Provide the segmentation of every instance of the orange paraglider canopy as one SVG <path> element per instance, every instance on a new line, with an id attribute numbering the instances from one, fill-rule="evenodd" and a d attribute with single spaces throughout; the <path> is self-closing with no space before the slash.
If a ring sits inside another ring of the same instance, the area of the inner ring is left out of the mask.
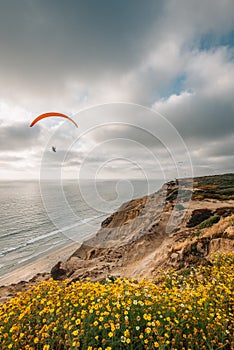
<path id="1" fill-rule="evenodd" d="M 40 115 L 36 118 L 33 121 L 30 125 L 30 127 L 32 127 L 39 121 L 45 118 L 50 117 L 61 117 L 69 120 L 77 127 L 78 127 L 77 123 L 71 118 L 68 116 L 62 113 L 54 112 L 46 112 L 48 113 L 44 113 Z"/>

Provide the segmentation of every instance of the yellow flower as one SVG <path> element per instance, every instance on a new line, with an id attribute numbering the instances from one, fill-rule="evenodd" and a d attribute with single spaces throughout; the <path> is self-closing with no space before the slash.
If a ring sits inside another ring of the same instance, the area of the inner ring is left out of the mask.
<path id="1" fill-rule="evenodd" d="M 148 335 L 151 331 L 151 328 L 147 327 L 145 330 L 145 331 Z"/>
<path id="2" fill-rule="evenodd" d="M 47 344 L 51 336 L 51 344 L 55 342 L 58 348 L 65 348 L 78 349 L 88 333 L 91 346 L 86 345 L 86 350 L 110 350 L 110 340 L 114 340 L 115 348 L 131 346 L 137 348 L 143 346 L 147 349 L 158 349 L 162 346 L 169 347 L 173 350 L 199 348 L 203 349 L 230 346 L 232 336 L 230 321 L 233 317 L 230 301 L 234 275 L 230 267 L 233 266 L 234 256 L 226 254 L 216 260 L 212 260 L 212 266 L 193 269 L 193 274 L 185 275 L 169 272 L 155 276 L 155 281 L 143 280 L 117 279 L 113 282 L 107 284 L 78 281 L 74 283 L 49 281 L 45 281 L 4 304 L 0 304 L 0 347 L 6 350 L 21 348 L 25 350 L 35 350 L 38 346 L 43 350 L 52 350 L 51 345 Z M 41 320 L 37 322 L 36 315 L 41 315 Z M 35 327 L 30 327 L 31 320 L 35 323 Z M 122 333 L 114 339 L 116 332 Z"/>
<path id="3" fill-rule="evenodd" d="M 39 343 L 39 338 L 37 337 L 34 338 L 34 342 L 35 344 Z"/>
<path id="4" fill-rule="evenodd" d="M 124 331 L 124 335 L 125 337 L 129 337 L 130 335 L 130 333 L 128 329 Z"/>
<path id="5" fill-rule="evenodd" d="M 43 350 L 49 350 L 50 349 L 50 345 L 44 345 L 43 348 Z"/>

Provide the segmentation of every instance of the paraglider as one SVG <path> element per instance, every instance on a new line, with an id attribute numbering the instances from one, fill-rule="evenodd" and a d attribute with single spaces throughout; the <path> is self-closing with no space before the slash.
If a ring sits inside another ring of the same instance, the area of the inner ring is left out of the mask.
<path id="1" fill-rule="evenodd" d="M 34 119 L 30 125 L 30 127 L 33 127 L 36 123 L 45 118 L 52 117 L 61 117 L 69 120 L 77 127 L 78 127 L 77 123 L 70 117 L 62 113 L 56 112 L 46 112 L 48 113 L 44 113 L 40 115 L 36 118 Z"/>
<path id="2" fill-rule="evenodd" d="M 56 147 L 52 146 L 52 151 L 55 152 L 56 152 Z"/>

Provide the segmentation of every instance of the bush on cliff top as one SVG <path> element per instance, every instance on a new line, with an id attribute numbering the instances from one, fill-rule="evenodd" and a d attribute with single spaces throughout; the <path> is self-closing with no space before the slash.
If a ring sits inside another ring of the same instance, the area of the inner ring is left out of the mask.
<path id="1" fill-rule="evenodd" d="M 215 215 L 213 216 L 212 216 L 198 225 L 197 226 L 198 229 L 202 229 L 207 228 L 212 226 L 216 223 L 219 222 L 220 218 L 220 216 L 219 215 Z"/>

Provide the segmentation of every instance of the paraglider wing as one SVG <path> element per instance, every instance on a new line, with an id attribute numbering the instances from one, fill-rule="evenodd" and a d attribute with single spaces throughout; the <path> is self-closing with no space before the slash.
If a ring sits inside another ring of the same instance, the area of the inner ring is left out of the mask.
<path id="1" fill-rule="evenodd" d="M 69 120 L 77 127 L 78 127 L 77 123 L 71 118 L 68 116 L 62 113 L 54 112 L 48 112 L 43 114 L 42 114 L 38 116 L 38 117 L 34 119 L 32 123 L 31 122 L 30 127 L 33 127 L 36 123 L 45 118 L 50 117 L 61 117 Z"/>

